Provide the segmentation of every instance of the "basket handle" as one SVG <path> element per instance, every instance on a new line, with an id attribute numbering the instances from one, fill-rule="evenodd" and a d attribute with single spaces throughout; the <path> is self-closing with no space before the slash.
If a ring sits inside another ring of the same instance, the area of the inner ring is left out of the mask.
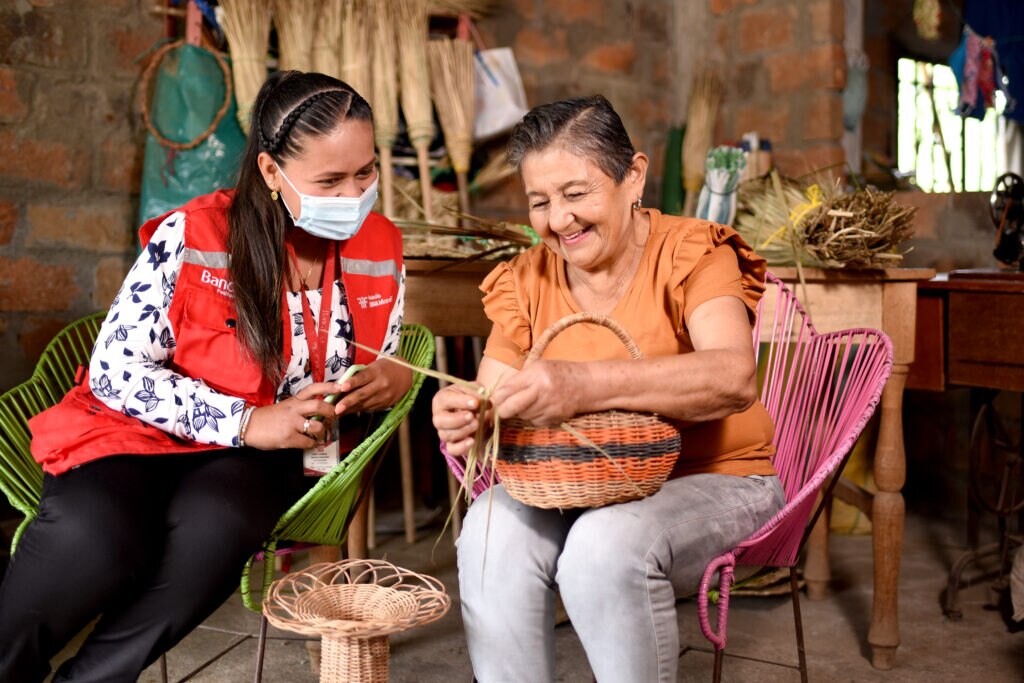
<path id="1" fill-rule="evenodd" d="M 606 327 L 614 333 L 626 348 L 632 359 L 637 360 L 643 358 L 642 354 L 629 334 L 618 322 L 603 314 L 592 312 L 581 312 L 564 317 L 556 322 L 543 332 L 531 349 L 524 364 L 538 360 L 543 352 L 554 337 L 570 326 L 581 323 L 593 323 Z"/>

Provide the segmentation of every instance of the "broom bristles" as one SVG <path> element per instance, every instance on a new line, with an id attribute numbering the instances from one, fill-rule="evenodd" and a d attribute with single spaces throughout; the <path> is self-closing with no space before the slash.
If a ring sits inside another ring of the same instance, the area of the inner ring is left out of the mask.
<path id="1" fill-rule="evenodd" d="M 474 108 L 474 81 L 473 48 L 469 42 L 458 40 L 445 39 L 430 41 L 428 45 L 434 99 L 452 166 L 456 172 L 465 173 L 469 171 L 472 152 L 472 139 Z"/>
<path id="2" fill-rule="evenodd" d="M 401 108 L 404 113 L 410 140 L 417 149 L 426 149 L 435 134 L 432 112 L 430 82 L 427 53 L 427 19 L 426 6 L 423 0 L 397 0 L 397 13 L 396 32 L 398 47 L 401 86 L 400 90 Z"/>
<path id="3" fill-rule="evenodd" d="M 381 148 L 391 148 L 397 136 L 398 128 L 398 93 L 397 48 L 395 37 L 394 16 L 390 3 L 385 1 L 378 4 L 373 13 L 373 59 L 371 64 L 372 86 L 374 97 L 373 105 L 376 143 Z"/>
<path id="4" fill-rule="evenodd" d="M 266 60 L 271 22 L 270 12 L 262 0 L 222 0 L 220 6 L 223 12 L 223 28 L 228 41 L 232 64 L 232 76 L 237 106 L 237 119 L 243 131 L 248 134 L 250 127 L 252 105 L 267 75 Z"/>
<path id="5" fill-rule="evenodd" d="M 474 19 L 481 18 L 490 12 L 494 4 L 494 0 L 429 0 L 428 7 L 429 14 L 433 15 L 457 17 L 461 15 L 467 15 Z"/>
<path id="6" fill-rule="evenodd" d="M 340 44 L 342 28 L 343 8 L 340 2 L 333 0 L 319 0 L 318 17 L 312 47 L 312 63 L 314 70 L 336 78 L 341 78 L 341 73 L 339 56 L 341 48 Z"/>
<path id="7" fill-rule="evenodd" d="M 343 21 L 341 29 L 341 41 L 340 64 L 341 79 L 351 86 L 366 100 L 372 103 L 370 57 L 370 26 L 369 19 L 370 9 L 367 0 L 343 0 Z"/>
<path id="8" fill-rule="evenodd" d="M 685 137 L 683 143 L 683 168 L 685 189 L 689 192 L 699 191 L 702 186 L 705 173 L 705 162 L 708 150 L 711 146 L 714 127 L 721 94 L 721 83 L 710 69 L 702 69 L 695 78 L 689 103 Z"/>
<path id="9" fill-rule="evenodd" d="M 312 46 L 318 14 L 318 0 L 270 0 L 274 24 L 277 28 L 279 53 L 279 70 L 295 70 L 307 72 L 312 70 Z"/>

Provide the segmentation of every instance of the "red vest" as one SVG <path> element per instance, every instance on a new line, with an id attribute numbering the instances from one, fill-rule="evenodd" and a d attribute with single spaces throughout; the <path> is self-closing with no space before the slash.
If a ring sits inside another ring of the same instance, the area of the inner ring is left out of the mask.
<path id="1" fill-rule="evenodd" d="M 272 404 L 277 390 L 240 346 L 236 333 L 237 315 L 228 271 L 227 216 L 234 192 L 220 191 L 196 198 L 180 209 L 185 215 L 183 263 L 167 315 L 175 334 L 176 348 L 168 367 L 183 375 L 204 380 L 210 387 L 258 406 Z M 87 379 L 71 390 L 60 403 L 30 420 L 32 456 L 50 473 L 56 475 L 87 462 L 113 454 L 163 454 L 215 449 L 219 447 L 182 439 L 108 407 L 91 393 Z M 358 233 L 340 244 L 340 266 L 355 338 L 371 348 L 381 349 L 387 334 L 390 315 L 398 295 L 402 260 L 401 235 L 397 228 L 383 216 L 372 212 Z M 143 249 L 168 214 L 146 222 L 139 231 Z M 370 364 L 376 356 L 357 348 L 354 363 Z M 341 442 L 342 452 L 355 446 L 362 435 L 351 434 Z M 285 335 L 292 334 L 285 315 Z"/>

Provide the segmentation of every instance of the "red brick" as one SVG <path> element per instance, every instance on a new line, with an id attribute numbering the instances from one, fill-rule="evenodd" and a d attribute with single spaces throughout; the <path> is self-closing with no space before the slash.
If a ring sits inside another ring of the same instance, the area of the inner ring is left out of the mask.
<path id="1" fill-rule="evenodd" d="M 75 273 L 73 267 L 66 265 L 46 264 L 30 257 L 23 257 L 16 259 L 0 256 L 0 311 L 6 312 L 17 311 L 67 311 L 72 302 L 80 293 L 80 289 L 75 280 Z"/>
<path id="2" fill-rule="evenodd" d="M 591 67 L 603 72 L 612 73 L 629 71 L 636 59 L 636 47 L 632 41 L 624 41 L 602 46 L 589 51 L 584 57 L 584 62 Z"/>
<path id="3" fill-rule="evenodd" d="M 0 245 L 5 245 L 10 243 L 14 233 L 19 213 L 18 206 L 12 202 L 6 201 L 0 201 Z"/>
<path id="4" fill-rule="evenodd" d="M 804 50 L 794 50 L 768 56 L 765 60 L 765 65 L 768 71 L 771 91 L 776 94 L 788 94 L 806 87 L 836 90 L 842 90 L 845 86 L 846 69 L 845 52 L 842 46 L 831 44 Z"/>
<path id="5" fill-rule="evenodd" d="M 99 151 L 98 159 L 99 167 L 97 176 L 101 187 L 107 191 L 118 191 L 137 195 L 140 191 L 143 154 L 143 145 L 126 140 L 117 139 L 104 142 Z"/>
<path id="6" fill-rule="evenodd" d="M 24 320 L 21 331 L 17 335 L 18 344 L 22 349 L 28 362 L 34 365 L 38 360 L 45 348 L 50 342 L 68 323 L 66 319 L 54 317 L 39 317 L 31 316 Z"/>
<path id="7" fill-rule="evenodd" d="M 543 4 L 554 18 L 560 19 L 566 23 L 571 24 L 578 21 L 587 21 L 601 25 L 603 17 L 603 9 L 601 4 L 590 0 L 549 0 Z"/>
<path id="8" fill-rule="evenodd" d="M 796 9 L 790 5 L 745 11 L 740 18 L 739 36 L 739 49 L 746 53 L 751 53 L 782 48 L 792 47 L 792 31 L 796 16 Z"/>
<path id="9" fill-rule="evenodd" d="M 783 175 L 796 176 L 821 173 L 827 175 L 838 176 L 844 173 L 845 152 L 840 145 L 822 145 L 803 149 L 776 149 L 773 155 L 775 165 Z"/>
<path id="10" fill-rule="evenodd" d="M 711 12 L 716 16 L 720 16 L 733 11 L 738 6 L 742 4 L 749 5 L 756 4 L 757 0 L 709 0 L 708 5 Z"/>
<path id="11" fill-rule="evenodd" d="M 532 21 L 536 19 L 537 15 L 537 4 L 536 0 L 513 0 L 510 4 L 515 13 L 526 21 Z M 489 45 L 493 43 L 485 43 Z"/>
<path id="12" fill-rule="evenodd" d="M 126 257 L 105 257 L 98 261 L 94 276 L 94 286 L 92 296 L 92 303 L 98 310 L 109 307 L 120 288 L 131 266 Z"/>
<path id="13" fill-rule="evenodd" d="M 644 98 L 644 99 L 635 100 L 631 107 L 630 112 L 632 121 L 644 128 L 648 128 L 655 127 L 661 129 L 667 129 L 669 122 L 670 106 L 664 101 L 657 101 Z"/>
<path id="14" fill-rule="evenodd" d="M 122 252 L 130 250 L 133 244 L 133 224 L 130 204 L 126 201 L 117 203 L 103 202 L 91 202 L 86 205 L 30 205 L 27 210 L 27 229 L 26 246 L 66 246 L 92 252 Z"/>
<path id="15" fill-rule="evenodd" d="M 843 43 L 845 30 L 845 12 L 843 0 L 820 0 L 809 6 L 811 18 L 811 34 L 813 42 L 830 42 Z"/>
<path id="16" fill-rule="evenodd" d="M 844 132 L 843 123 L 843 109 L 842 96 L 839 92 L 819 91 L 811 93 L 805 107 L 803 127 L 803 140 L 841 140 Z"/>
<path id="17" fill-rule="evenodd" d="M 19 88 L 19 83 L 22 79 L 15 70 L 5 67 L 0 67 L 0 122 L 7 123 L 15 123 L 24 119 L 28 111 L 28 107 L 20 91 L 25 88 Z"/>
<path id="18" fill-rule="evenodd" d="M 789 137 L 788 131 L 790 127 L 791 113 L 791 106 L 788 100 L 776 100 L 769 102 L 740 105 L 737 109 L 734 124 L 734 138 L 738 139 L 746 132 L 758 132 L 760 139 L 770 139 L 775 147 L 783 146 Z"/>
<path id="19" fill-rule="evenodd" d="M 562 29 L 550 30 L 544 30 L 537 28 L 528 27 L 519 31 L 515 39 L 514 48 L 515 56 L 520 63 L 536 66 L 547 66 L 568 60 L 570 55 L 567 46 L 567 38 L 566 31 Z"/>
<path id="20" fill-rule="evenodd" d="M 80 150 L 73 149 L 66 144 L 58 141 L 38 139 L 16 135 L 13 131 L 0 130 L 0 176 L 31 181 L 37 181 L 68 189 L 82 188 L 87 182 L 89 175 L 86 155 Z"/>
<path id="21" fill-rule="evenodd" d="M 123 26 L 114 25 L 107 28 L 105 33 L 97 38 L 101 42 L 97 50 L 99 74 L 138 78 L 146 64 L 137 62 L 138 58 L 149 50 L 162 34 L 162 23 L 154 20 L 141 25 Z"/>
<path id="22" fill-rule="evenodd" d="M 72 70 L 82 69 L 87 60 L 87 31 L 83 29 L 81 18 L 73 13 L 44 9 L 33 9 L 22 14 L 16 10 L 0 11 L 0 62 L 12 64 L 28 64 L 46 67 L 62 67 Z"/>

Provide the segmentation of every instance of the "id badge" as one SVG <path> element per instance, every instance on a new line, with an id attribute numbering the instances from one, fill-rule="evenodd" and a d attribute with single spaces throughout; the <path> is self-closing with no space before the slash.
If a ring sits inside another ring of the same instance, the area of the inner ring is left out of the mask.
<path id="1" fill-rule="evenodd" d="M 338 421 L 332 421 L 328 434 L 328 438 L 322 443 L 303 451 L 303 468 L 305 476 L 323 476 L 340 463 Z"/>

